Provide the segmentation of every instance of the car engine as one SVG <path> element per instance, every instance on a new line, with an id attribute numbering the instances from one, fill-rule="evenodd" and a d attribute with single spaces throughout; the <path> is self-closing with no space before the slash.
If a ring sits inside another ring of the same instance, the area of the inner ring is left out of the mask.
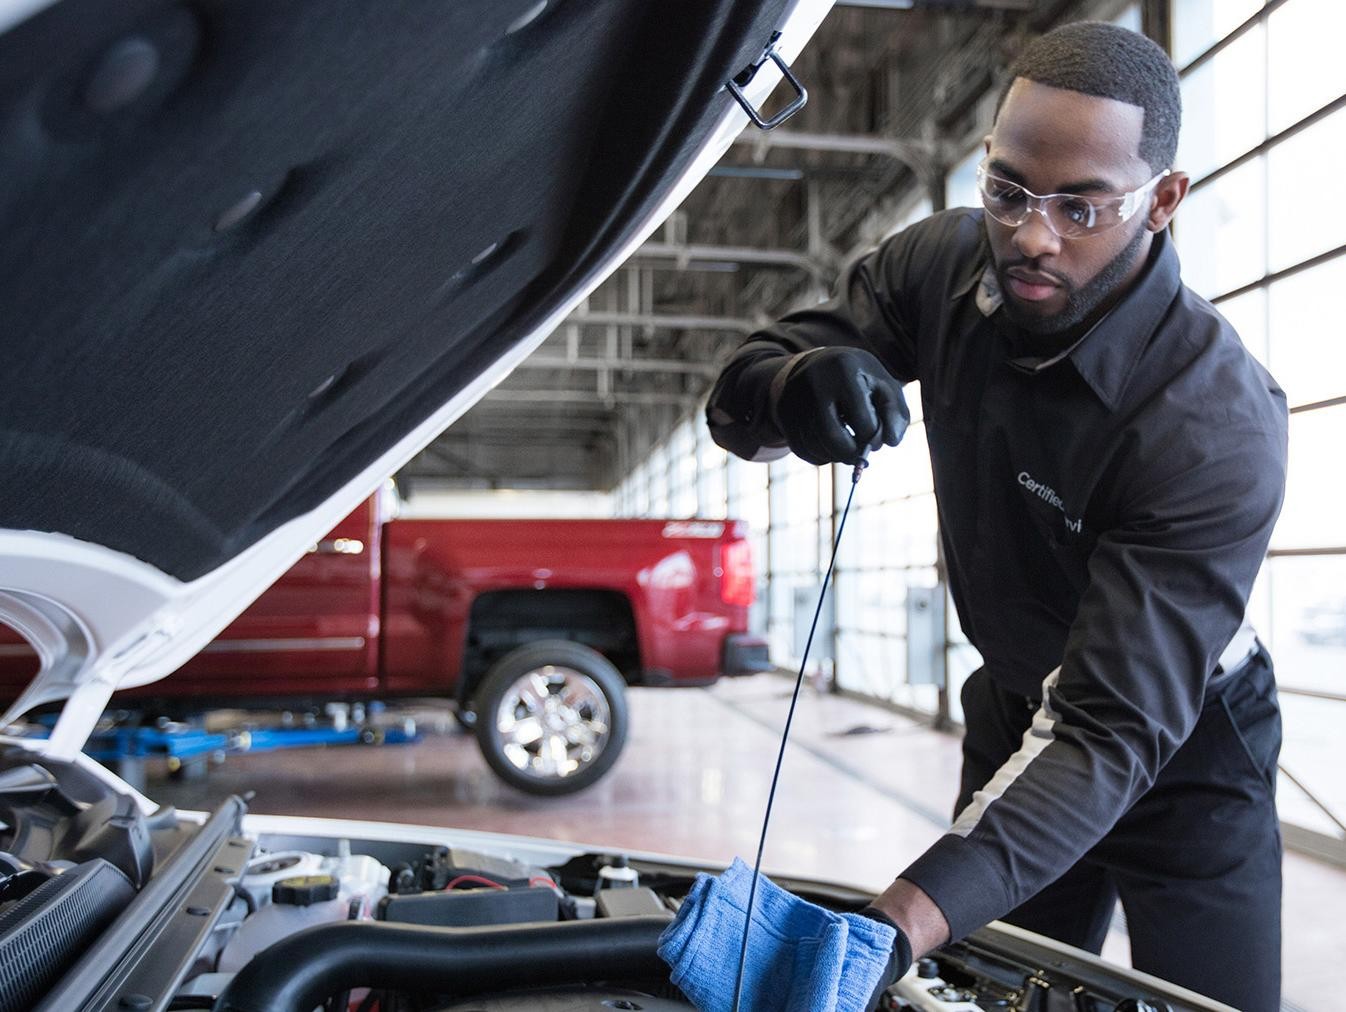
<path id="1" fill-rule="evenodd" d="M 692 1007 L 669 981 L 655 946 L 701 869 L 695 865 L 547 845 L 564 858 L 543 863 L 518 857 L 523 838 L 498 837 L 498 846 L 456 844 L 453 831 L 443 830 L 444 844 L 427 844 L 425 835 L 374 824 L 333 823 L 331 836 L 252 832 L 244 800 L 232 797 L 208 817 L 162 809 L 150 816 L 84 766 L 44 759 L 14 747 L 0 753 L 0 1010 L 218 1010 L 222 1012 L 523 1012 L 629 1009 L 655 1012 Z M 884 996 L 882 1008 L 929 1012 L 1137 1012 L 1224 1008 L 1033 935 L 994 924 L 921 960 Z M 834 910 L 859 910 L 871 897 L 860 890 L 813 881 L 777 879 L 785 888 Z"/>

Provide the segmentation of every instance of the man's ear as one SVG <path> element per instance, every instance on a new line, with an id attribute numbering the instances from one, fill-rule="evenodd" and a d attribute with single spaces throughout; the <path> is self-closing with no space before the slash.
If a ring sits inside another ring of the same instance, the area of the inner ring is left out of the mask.
<path id="1" fill-rule="evenodd" d="M 1151 205 L 1146 224 L 1147 230 L 1158 233 L 1167 227 L 1178 207 L 1187 194 L 1190 186 L 1190 177 L 1185 172 L 1174 172 L 1159 182 L 1156 186 L 1152 196 Z"/>
<path id="2" fill-rule="evenodd" d="M 991 134 L 988 133 L 983 140 L 985 153 L 989 155 L 992 139 Z"/>

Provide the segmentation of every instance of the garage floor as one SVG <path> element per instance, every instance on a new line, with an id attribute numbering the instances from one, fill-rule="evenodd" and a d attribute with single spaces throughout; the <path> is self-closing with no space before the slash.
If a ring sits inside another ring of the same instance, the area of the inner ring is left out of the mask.
<path id="1" fill-rule="evenodd" d="M 230 793 L 257 792 L 251 806 L 256 812 L 408 822 L 543 836 L 596 845 L 668 853 L 723 863 L 755 852 L 762 811 L 790 692 L 789 681 L 769 675 L 721 683 L 708 690 L 636 690 L 631 693 L 632 727 L 624 756 L 606 779 L 580 795 L 552 800 L 533 799 L 502 784 L 488 771 L 473 742 L 442 710 L 417 714 L 422 730 L 442 729 L 413 745 L 311 749 L 230 757 L 202 780 L 167 780 L 151 767 L 148 794 L 183 808 L 206 808 Z M 806 689 L 795 721 L 763 867 L 880 889 L 947 826 L 959 768 L 958 740 L 875 707 Z M 1346 963 L 1346 935 L 1339 926 L 1346 903 L 1346 872 L 1291 853 L 1285 861 L 1285 1008 L 1324 1011 L 1340 1007 L 1341 966 Z M 1125 962 L 1128 951 L 1120 919 L 1104 955 Z"/>

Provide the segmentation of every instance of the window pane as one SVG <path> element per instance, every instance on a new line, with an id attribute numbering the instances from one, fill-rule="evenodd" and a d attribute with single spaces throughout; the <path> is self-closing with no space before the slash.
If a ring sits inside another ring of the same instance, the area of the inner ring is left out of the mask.
<path id="1" fill-rule="evenodd" d="M 767 625 L 767 610 L 769 587 L 765 569 L 765 563 L 767 558 L 766 537 L 765 532 L 750 529 L 748 538 L 751 548 L 751 555 L 758 578 L 757 591 L 749 611 L 748 623 L 750 632 L 765 633 Z"/>
<path id="2" fill-rule="evenodd" d="M 938 713 L 938 688 L 932 685 L 910 685 L 903 683 L 896 686 L 890 698 L 891 702 L 921 713 L 932 715 Z M 905 651 L 905 644 L 899 648 Z M 903 662 L 905 666 L 905 653 Z"/>
<path id="3" fill-rule="evenodd" d="M 934 487 L 926 432 L 923 422 L 912 422 L 900 446 L 887 450 L 892 456 L 891 463 L 898 475 L 898 488 L 901 495 L 914 495 L 933 491 Z"/>
<path id="4" fill-rule="evenodd" d="M 1173 59 L 1179 67 L 1186 65 L 1245 21 L 1263 6 L 1262 0 L 1175 0 L 1172 15 Z"/>
<path id="5" fill-rule="evenodd" d="M 669 515 L 676 518 L 689 518 L 697 515 L 697 502 L 694 475 L 691 480 L 686 482 L 679 482 L 670 499 L 670 506 Z"/>
<path id="6" fill-rule="evenodd" d="M 1341 110 L 1277 146 L 1268 155 L 1269 218 L 1274 224 L 1270 237 L 1270 270 L 1280 270 L 1346 242 L 1346 201 L 1339 196 L 1341 171 L 1346 162 L 1346 110 Z"/>
<path id="7" fill-rule="evenodd" d="M 785 510 L 785 521 L 792 525 L 805 525 L 812 531 L 817 519 L 819 468 L 809 464 L 792 455 L 784 459 L 783 483 L 786 489 Z"/>
<path id="8" fill-rule="evenodd" d="M 1333 335 L 1333 320 L 1337 317 L 1342 292 L 1346 292 L 1346 256 L 1325 263 L 1276 283 L 1270 289 L 1271 371 L 1286 392 L 1291 407 L 1346 396 L 1346 343 Z"/>
<path id="9" fill-rule="evenodd" d="M 1272 564 L 1266 559 L 1257 576 L 1247 606 L 1245 615 L 1264 643 L 1271 647 L 1274 655 L 1276 654 L 1272 632 L 1270 589 Z"/>
<path id="10" fill-rule="evenodd" d="M 861 482 L 856 488 L 855 501 L 860 504 L 868 504 L 893 501 L 902 495 L 904 469 L 898 459 L 898 448 L 882 447 L 871 454 L 871 465 L 865 469 Z"/>
<path id="11" fill-rule="evenodd" d="M 1273 557 L 1266 564 L 1268 588 L 1271 604 L 1271 623 L 1268 642 L 1275 662 L 1278 684 L 1299 689 L 1346 694 L 1343 675 L 1346 670 L 1346 556 Z M 1346 724 L 1346 709 L 1342 709 L 1342 721 Z"/>
<path id="12" fill-rule="evenodd" d="M 1139 3 L 1128 6 L 1120 15 L 1113 19 L 1113 23 L 1138 33 L 1142 30 L 1142 16 Z"/>
<path id="13" fill-rule="evenodd" d="M 627 503 L 627 516 L 647 516 L 649 511 L 649 496 L 648 477 L 649 473 L 648 460 L 637 466 L 628 480 Z"/>
<path id="14" fill-rule="evenodd" d="M 923 420 L 923 405 L 919 381 L 913 381 L 903 386 L 903 391 L 910 415 L 912 424 Z"/>
<path id="15" fill-rule="evenodd" d="M 1346 821 L 1346 779 L 1339 772 L 1346 764 L 1346 736 L 1341 735 L 1341 727 L 1346 715 L 1346 702 L 1282 694 L 1280 698 L 1283 727 L 1283 743 L 1279 764 L 1315 796 L 1317 803 L 1285 776 L 1278 778 L 1277 808 L 1282 821 L 1340 839 L 1340 830 L 1319 805 L 1326 807 L 1338 820 Z"/>
<path id="16" fill-rule="evenodd" d="M 1290 421 L 1289 466 L 1285 503 L 1271 543 L 1273 548 L 1315 548 L 1346 545 L 1346 516 L 1341 509 L 1343 480 L 1341 465 L 1341 447 L 1346 444 L 1346 405 L 1293 414 Z"/>
<path id="17" fill-rule="evenodd" d="M 933 714 L 938 706 L 938 689 L 932 685 L 912 686 L 907 684 L 906 601 L 908 587 L 934 585 L 934 570 L 915 570 L 904 574 L 878 571 L 839 574 L 837 585 L 838 636 L 837 681 L 841 688 L 865 694 Z"/>
<path id="18" fill-rule="evenodd" d="M 697 477 L 698 467 L 694 432 L 690 421 L 684 421 L 674 432 L 670 440 L 671 487 L 670 496 L 670 515 L 681 518 L 694 516 L 697 511 Z"/>
<path id="19" fill-rule="evenodd" d="M 649 485 L 649 515 L 663 517 L 668 515 L 669 507 L 668 458 L 666 452 L 660 451 L 651 456 L 651 469 Z"/>
<path id="20" fill-rule="evenodd" d="M 897 496 L 897 483 L 900 478 L 900 470 L 890 448 L 883 447 L 871 454 L 871 462 L 862 474 L 862 478 L 854 490 L 853 508 L 868 506 L 889 501 Z"/>
<path id="21" fill-rule="evenodd" d="M 737 467 L 738 475 L 738 494 L 731 508 L 734 518 L 744 520 L 756 531 L 765 533 L 768 523 L 767 492 L 767 467 L 761 464 L 755 464 L 733 460 L 730 465 Z M 757 555 L 759 567 L 765 563 L 765 555 Z"/>
<path id="22" fill-rule="evenodd" d="M 766 533 L 768 522 L 767 467 L 759 463 L 749 463 L 734 457 L 728 457 L 727 483 L 729 488 L 728 509 L 730 518 L 745 521 L 749 526 L 749 538 L 755 570 L 758 576 L 758 592 L 749 613 L 749 628 L 755 632 L 765 632 L 769 588 L 766 581 L 768 557 Z"/>
<path id="23" fill-rule="evenodd" d="M 1290 0 L 1268 17 L 1269 107 L 1269 128 L 1273 134 L 1291 125 L 1346 92 L 1346 61 L 1340 57 L 1341 38 L 1346 34 L 1346 6 L 1339 0 Z"/>
<path id="24" fill-rule="evenodd" d="M 709 518 L 724 518 L 727 514 L 726 451 L 715 445 L 703 428 L 698 435 L 698 456 L 697 493 L 698 515 Z"/>
<path id="25" fill-rule="evenodd" d="M 1237 331 L 1245 347 L 1266 367 L 1269 362 L 1267 323 L 1267 294 L 1265 289 L 1256 289 L 1240 296 L 1220 303 L 1217 309 Z"/>
<path id="26" fill-rule="evenodd" d="M 1342 672 L 1346 670 L 1346 556 L 1273 559 L 1269 561 L 1272 614 L 1270 644 L 1281 689 L 1292 688 L 1342 694 Z M 1339 774 L 1346 766 L 1346 738 L 1340 730 L 1346 720 L 1346 703 L 1281 693 L 1285 740 L 1281 757 L 1282 765 L 1339 817 L 1346 821 L 1346 779 Z M 1284 783 L 1278 797 L 1284 820 L 1330 832 L 1324 816 L 1301 794 Z"/>
<path id="27" fill-rule="evenodd" d="M 895 554 L 902 566 L 934 566 L 936 562 L 938 521 L 935 500 L 933 492 L 900 501 L 891 507 L 891 521 Z"/>
<path id="28" fill-rule="evenodd" d="M 1266 272 L 1266 204 L 1264 159 L 1258 158 L 1232 171 L 1211 184 L 1191 193 L 1175 218 L 1174 233 L 1182 259 L 1185 282 L 1199 294 L 1211 298 L 1261 278 Z"/>
<path id="29" fill-rule="evenodd" d="M 976 169 L 984 155 L 983 147 L 979 146 L 950 170 L 946 178 L 946 206 L 950 208 L 961 207 L 981 208 L 982 204 L 976 188 Z"/>
<path id="30" fill-rule="evenodd" d="M 929 198 L 921 198 L 896 220 L 885 235 L 896 234 L 907 227 L 928 217 L 932 212 L 932 206 Z"/>
<path id="31" fill-rule="evenodd" d="M 813 574 L 776 574 L 772 575 L 769 585 L 769 602 L 770 616 L 767 628 L 768 632 L 770 657 L 775 664 L 785 667 L 797 668 L 802 658 L 802 651 L 813 614 L 812 607 L 816 601 L 819 583 Z M 831 643 L 816 638 L 810 651 L 810 669 L 814 669 L 820 659 L 831 652 Z M 808 607 L 801 612 L 795 611 L 797 598 L 809 602 Z M 797 629 L 795 622 L 797 617 L 800 623 Z"/>
<path id="32" fill-rule="evenodd" d="M 1265 140 L 1266 72 L 1264 56 L 1263 30 L 1260 26 L 1244 35 L 1182 81 L 1183 119 L 1176 167 L 1188 172 L 1195 181 Z"/>
<path id="33" fill-rule="evenodd" d="M 904 641 L 857 630 L 848 630 L 839 634 L 836 670 L 837 683 L 840 688 L 885 699 L 890 698 L 900 679 L 905 677 Z"/>

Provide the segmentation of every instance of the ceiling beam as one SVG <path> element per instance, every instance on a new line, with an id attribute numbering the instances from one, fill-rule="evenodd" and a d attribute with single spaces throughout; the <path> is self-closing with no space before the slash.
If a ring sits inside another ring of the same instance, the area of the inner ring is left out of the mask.
<path id="1" fill-rule="evenodd" d="M 738 318 L 673 314 L 590 311 L 573 314 L 565 320 L 563 325 L 575 324 L 589 326 L 647 326 L 663 329 L 732 331 L 748 334 L 759 328 L 759 324 L 751 320 Z"/>
<path id="2" fill-rule="evenodd" d="M 472 416 L 476 419 L 468 425 L 469 415 L 458 420 L 436 440 L 464 441 L 506 433 L 517 433 L 520 429 L 518 405 L 485 402 L 486 406 L 496 409 Z M 553 405 L 539 405 L 539 410 L 546 408 L 549 416 L 545 424 L 545 430 L 549 436 L 559 439 L 574 435 L 609 431 L 611 411 L 601 408 L 596 412 L 586 412 L 570 409 L 562 410 Z M 530 418 L 526 425 L 535 431 L 539 423 L 538 419 Z"/>
<path id="3" fill-rule="evenodd" d="M 631 260 L 646 259 L 672 260 L 684 269 L 693 261 L 729 262 L 799 269 L 814 275 L 824 275 L 829 268 L 806 253 L 794 250 L 720 245 L 648 242 L 637 249 Z"/>
<path id="4" fill-rule="evenodd" d="M 940 162 L 948 160 L 942 143 L 915 138 L 896 138 L 868 135 L 827 134 L 796 131 L 774 131 L 746 130 L 736 137 L 733 143 L 751 148 L 756 161 L 761 162 L 770 150 L 806 150 L 887 157 L 907 165 L 923 180 L 932 174 Z"/>
<path id="5" fill-rule="evenodd" d="M 503 432 L 488 436 L 476 435 L 469 439 L 448 443 L 449 449 L 462 453 L 479 453 L 506 450 L 517 455 L 521 445 L 528 442 L 533 447 L 546 447 L 549 458 L 553 464 L 559 465 L 568 458 L 583 458 L 600 446 L 609 447 L 616 441 L 610 433 L 595 431 L 580 433 L 560 434 L 560 438 L 550 432 L 540 435 L 528 428 L 522 427 L 510 432 Z"/>
<path id="6" fill-rule="evenodd" d="M 482 400 L 503 403 L 540 404 L 594 404 L 599 402 L 623 405 L 641 405 L 645 406 L 662 405 L 686 406 L 695 402 L 699 395 L 693 393 L 616 391 L 601 395 L 591 390 L 521 390 L 497 387 L 485 395 Z"/>
<path id="7" fill-rule="evenodd" d="M 600 372 L 622 370 L 636 372 L 666 373 L 703 376 L 714 379 L 721 369 L 712 364 L 673 359 L 654 359 L 613 357 L 569 359 L 563 356 L 543 356 L 533 355 L 516 366 L 516 370 L 547 370 L 551 371 L 572 370 Z"/>
<path id="8" fill-rule="evenodd" d="M 837 7 L 849 7 L 872 8 L 892 10 L 910 10 L 918 8 L 931 9 L 947 13 L 952 8 L 992 10 L 1033 11 L 1036 0 L 965 0 L 959 5 L 929 0 L 834 0 Z"/>
<path id="9" fill-rule="evenodd" d="M 421 470 L 427 462 L 440 467 L 430 469 L 436 472 L 445 467 L 453 471 L 459 471 L 494 483 L 501 481 L 501 475 L 481 466 L 435 441 L 423 448 L 407 465 L 408 470 Z"/>
<path id="10" fill-rule="evenodd" d="M 576 404 L 561 411 L 554 404 L 542 402 L 530 402 L 524 399 L 507 401 L 485 398 L 473 406 L 472 411 L 492 417 L 483 420 L 481 424 L 498 425 L 507 424 L 509 419 L 524 411 L 544 412 L 559 423 L 572 419 L 575 423 L 602 424 L 609 421 L 614 409 L 610 406 L 598 402 L 595 394 L 590 394 L 588 404 Z M 502 386 L 496 389 L 527 393 L 507 386 Z M 453 428 L 445 431 L 455 431 L 460 422 L 455 422 Z M 468 432 L 475 430 L 463 429 Z"/>

